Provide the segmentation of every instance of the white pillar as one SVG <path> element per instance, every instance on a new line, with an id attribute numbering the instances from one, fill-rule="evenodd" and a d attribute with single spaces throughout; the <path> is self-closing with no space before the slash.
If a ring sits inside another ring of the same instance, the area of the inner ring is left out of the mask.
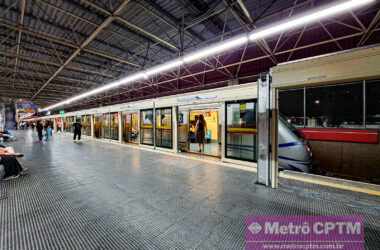
<path id="1" fill-rule="evenodd" d="M 178 108 L 177 106 L 173 106 L 172 109 L 172 133 L 173 147 L 173 151 L 176 153 L 178 153 Z"/>
<path id="2" fill-rule="evenodd" d="M 53 118 L 53 133 L 56 133 L 57 129 L 57 124 L 56 119 L 58 118 Z"/>
<path id="3" fill-rule="evenodd" d="M 122 113 L 120 112 L 118 112 L 118 128 L 119 132 L 118 135 L 119 143 L 122 143 L 122 137 L 123 139 L 122 131 L 123 133 L 122 126 Z"/>
<path id="4" fill-rule="evenodd" d="M 90 115 L 90 119 L 91 129 L 91 138 L 94 138 L 94 115 Z"/>
<path id="5" fill-rule="evenodd" d="M 226 113 L 226 105 L 224 101 L 222 104 L 222 105 L 219 110 L 220 110 L 219 114 L 220 114 L 219 118 L 221 125 L 221 129 L 220 134 L 221 132 L 221 159 L 224 160 L 226 156 L 225 157 L 226 139 L 225 137 L 226 133 L 226 119 L 225 121 Z"/>

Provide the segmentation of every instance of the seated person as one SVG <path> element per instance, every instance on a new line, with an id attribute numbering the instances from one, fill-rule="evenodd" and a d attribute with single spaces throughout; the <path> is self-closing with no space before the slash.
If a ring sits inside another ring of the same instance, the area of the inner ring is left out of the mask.
<path id="1" fill-rule="evenodd" d="M 19 177 L 21 175 L 25 175 L 27 169 L 22 167 L 16 158 L 17 157 L 21 157 L 24 155 L 15 152 L 12 147 L 6 147 L 2 145 L 0 145 L 0 164 L 4 166 L 4 173 L 5 171 L 4 179 L 7 180 Z"/>

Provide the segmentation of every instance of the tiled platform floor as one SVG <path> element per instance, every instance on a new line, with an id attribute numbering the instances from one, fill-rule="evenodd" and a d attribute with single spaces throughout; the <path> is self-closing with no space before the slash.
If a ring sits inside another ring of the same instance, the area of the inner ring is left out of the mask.
<path id="1" fill-rule="evenodd" d="M 0 249 L 244 249 L 244 219 L 246 215 L 331 215 L 364 214 L 367 249 L 380 249 L 380 198 L 361 195 L 284 181 L 280 189 L 272 190 L 254 184 L 256 176 L 252 173 L 203 162 L 105 143 L 88 140 L 78 144 L 72 142 L 69 137 L 59 136 L 44 144 L 35 143 L 37 137 L 30 131 L 17 132 L 19 140 L 13 144 L 17 150 L 26 153 L 22 163 L 30 169 L 30 175 L 10 181 L 0 183 Z"/>

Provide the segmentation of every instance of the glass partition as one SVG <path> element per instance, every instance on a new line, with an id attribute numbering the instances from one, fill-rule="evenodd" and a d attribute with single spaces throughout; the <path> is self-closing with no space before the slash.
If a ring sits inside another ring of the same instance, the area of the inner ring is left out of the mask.
<path id="1" fill-rule="evenodd" d="M 102 138 L 109 139 L 111 137 L 110 134 L 110 114 L 108 113 L 103 113 L 102 116 L 101 120 L 102 122 Z"/>
<path id="2" fill-rule="evenodd" d="M 87 136 L 91 136 L 91 116 L 89 115 L 83 115 L 81 119 L 82 129 L 82 134 Z"/>
<path id="3" fill-rule="evenodd" d="M 380 80 L 372 80 L 366 82 L 366 127 L 368 128 L 372 128 L 379 129 L 380 127 Z"/>
<path id="4" fill-rule="evenodd" d="M 363 127 L 363 87 L 362 83 L 354 83 L 350 84 L 346 84 L 331 86 L 327 86 L 306 88 L 306 107 L 307 127 L 332 128 L 358 128 Z"/>
<path id="5" fill-rule="evenodd" d="M 138 123 L 138 113 L 136 112 L 131 113 L 127 112 L 123 112 L 122 114 L 123 134 L 123 141 L 129 143 L 138 143 L 139 128 Z"/>
<path id="6" fill-rule="evenodd" d="M 102 136 L 102 115 L 100 114 L 95 114 L 93 120 L 94 118 L 94 137 L 97 138 L 102 138 L 103 134 Z"/>
<path id="7" fill-rule="evenodd" d="M 64 120 L 64 132 L 73 132 L 73 126 L 72 126 L 74 122 L 74 117 L 65 117 Z"/>
<path id="8" fill-rule="evenodd" d="M 63 120 L 60 116 L 59 118 L 55 118 L 56 128 L 56 132 L 59 132 L 57 131 L 62 132 L 63 130 Z"/>
<path id="9" fill-rule="evenodd" d="M 252 100 L 246 101 L 241 101 L 226 103 L 226 145 L 225 150 L 226 158 L 229 158 L 254 162 L 257 161 L 256 152 L 257 129 L 256 128 L 256 101 Z"/>
<path id="10" fill-rule="evenodd" d="M 155 122 L 156 135 L 155 133 L 156 138 L 155 142 L 157 147 L 170 148 L 172 148 L 172 108 L 158 108 L 160 109 L 156 109 L 156 124 Z"/>
<path id="11" fill-rule="evenodd" d="M 141 134 L 141 143 L 147 145 L 154 145 L 153 134 L 153 109 L 149 109 L 145 110 L 141 110 L 141 115 L 140 120 L 141 124 L 140 128 Z"/>
<path id="12" fill-rule="evenodd" d="M 287 121 L 289 123 L 297 127 L 304 127 L 305 125 L 305 117 L 304 96 L 304 89 L 294 89 L 289 90 L 279 91 L 279 99 L 281 103 L 286 104 L 284 105 L 280 105 L 279 110 L 280 112 L 284 117 Z"/>
<path id="13" fill-rule="evenodd" d="M 112 113 L 110 113 L 110 138 L 108 139 L 117 140 L 119 139 L 119 120 L 118 113 L 116 112 Z"/>

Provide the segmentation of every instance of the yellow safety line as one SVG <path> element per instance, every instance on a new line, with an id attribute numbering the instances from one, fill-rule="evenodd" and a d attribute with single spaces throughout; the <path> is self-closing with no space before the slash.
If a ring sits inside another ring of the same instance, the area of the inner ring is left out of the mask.
<path id="1" fill-rule="evenodd" d="M 302 176 L 298 176 L 287 173 L 279 172 L 279 177 L 288 179 L 297 180 L 303 182 L 320 185 L 323 186 L 331 187 L 344 190 L 369 194 L 371 195 L 380 196 L 380 191 L 375 190 L 370 188 L 363 187 L 359 187 L 354 185 L 350 185 L 346 183 L 339 183 L 327 180 L 323 180 L 318 177 L 313 178 L 315 177 L 310 178 Z"/>

